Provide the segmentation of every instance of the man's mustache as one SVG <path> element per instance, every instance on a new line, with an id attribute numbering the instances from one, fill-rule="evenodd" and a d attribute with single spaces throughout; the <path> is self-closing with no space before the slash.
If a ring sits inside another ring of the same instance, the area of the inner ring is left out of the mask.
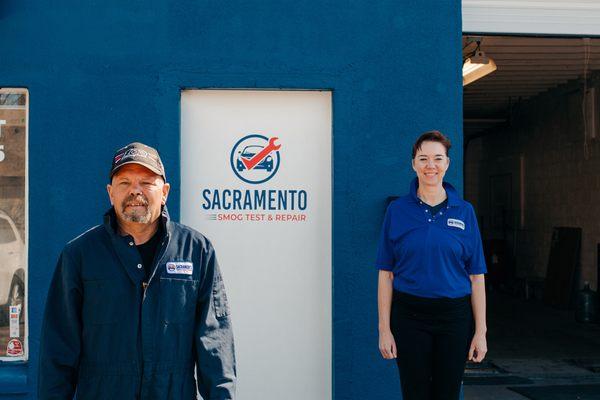
<path id="1" fill-rule="evenodd" d="M 127 207 L 128 206 L 135 204 L 137 205 L 148 206 L 149 203 L 147 198 L 143 195 L 131 195 L 129 196 L 123 200 L 122 205 L 123 209 Z"/>

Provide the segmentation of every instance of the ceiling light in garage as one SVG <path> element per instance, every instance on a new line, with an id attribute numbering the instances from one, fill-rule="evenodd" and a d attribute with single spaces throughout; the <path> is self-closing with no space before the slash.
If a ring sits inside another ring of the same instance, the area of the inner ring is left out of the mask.
<path id="1" fill-rule="evenodd" d="M 463 72 L 463 87 L 493 72 L 497 69 L 495 62 L 482 51 L 476 51 L 474 55 L 466 59 L 463 65 L 462 74 Z"/>

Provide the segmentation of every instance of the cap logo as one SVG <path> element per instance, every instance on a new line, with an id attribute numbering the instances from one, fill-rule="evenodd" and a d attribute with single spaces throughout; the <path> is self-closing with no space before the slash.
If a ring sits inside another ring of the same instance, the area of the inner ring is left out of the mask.
<path id="1" fill-rule="evenodd" d="M 114 162 L 115 164 L 128 159 L 142 158 L 146 158 L 151 160 L 155 162 L 160 165 L 161 165 L 157 158 L 146 151 L 138 149 L 130 149 L 125 152 L 115 155 Z"/>
<path id="2" fill-rule="evenodd" d="M 143 150 L 137 149 L 129 149 L 122 155 L 121 159 L 136 158 L 134 157 L 149 158 L 155 160 L 155 158 L 152 158 L 149 153 Z"/>
<path id="3" fill-rule="evenodd" d="M 109 178 L 111 179 L 116 170 L 124 164 L 131 163 L 137 163 L 142 165 L 157 173 L 163 177 L 165 177 L 163 164 L 157 151 L 154 149 L 141 143 L 133 143 L 123 148 L 119 149 L 114 156 Z"/>

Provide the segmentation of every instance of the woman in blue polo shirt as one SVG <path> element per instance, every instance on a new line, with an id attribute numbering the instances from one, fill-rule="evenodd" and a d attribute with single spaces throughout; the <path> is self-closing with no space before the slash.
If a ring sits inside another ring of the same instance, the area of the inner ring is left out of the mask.
<path id="1" fill-rule="evenodd" d="M 397 359 L 404 400 L 458 399 L 466 360 L 481 362 L 487 353 L 484 274 L 486 270 L 480 235 L 473 207 L 459 196 L 455 189 L 443 179 L 449 165 L 448 151 L 451 145 L 448 139 L 438 131 L 430 131 L 420 136 L 412 147 L 412 166 L 417 175 L 411 184 L 409 194 L 394 201 L 388 207 L 383 224 L 376 263 L 379 272 L 378 293 L 379 321 L 379 346 L 382 356 L 387 359 Z"/>

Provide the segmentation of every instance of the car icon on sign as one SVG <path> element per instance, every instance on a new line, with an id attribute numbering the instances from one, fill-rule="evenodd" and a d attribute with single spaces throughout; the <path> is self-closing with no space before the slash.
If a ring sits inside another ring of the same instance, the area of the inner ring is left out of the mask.
<path id="1" fill-rule="evenodd" d="M 246 169 L 246 167 L 240 158 L 243 158 L 249 160 L 251 159 L 263 149 L 264 149 L 264 146 L 256 145 L 249 145 L 244 148 L 239 154 L 236 161 L 236 169 L 240 172 Z M 267 171 L 267 172 L 271 172 L 273 168 L 273 159 L 271 155 L 268 155 L 256 165 L 253 169 L 263 169 Z"/>

